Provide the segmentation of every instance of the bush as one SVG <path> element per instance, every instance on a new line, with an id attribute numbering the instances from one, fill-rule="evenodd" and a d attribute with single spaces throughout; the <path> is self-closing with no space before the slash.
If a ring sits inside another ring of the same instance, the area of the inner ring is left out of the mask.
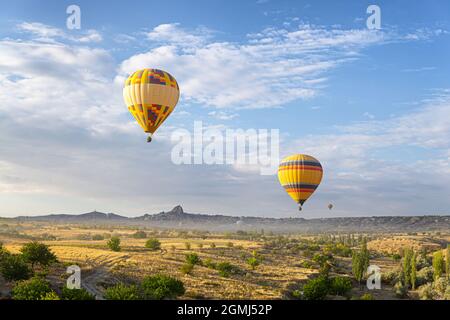
<path id="1" fill-rule="evenodd" d="M 43 297 L 42 296 L 40 300 L 61 300 L 59 296 L 55 293 L 57 292 L 51 291 L 53 292 L 50 292 L 46 294 Z"/>
<path id="2" fill-rule="evenodd" d="M 97 241 L 104 240 L 105 238 L 103 235 L 97 234 L 92 236 L 92 240 Z"/>
<path id="3" fill-rule="evenodd" d="M 193 265 L 200 264 L 201 262 L 201 261 L 198 255 L 194 253 L 189 253 L 191 254 L 186 254 L 186 258 L 185 256 L 186 263 Z"/>
<path id="4" fill-rule="evenodd" d="M 329 282 L 327 278 L 323 276 L 308 281 L 303 287 L 303 298 L 307 300 L 323 300 L 326 296 L 328 294 L 329 288 Z"/>
<path id="5" fill-rule="evenodd" d="M 234 245 L 233 242 L 227 242 L 226 246 L 227 244 L 227 247 L 231 248 L 235 246 Z"/>
<path id="6" fill-rule="evenodd" d="M 418 290 L 419 296 L 421 300 L 433 300 L 436 294 L 433 289 L 433 287 L 431 283 L 426 283 L 418 288 Z"/>
<path id="7" fill-rule="evenodd" d="M 335 277 L 331 279 L 331 281 L 329 293 L 334 295 L 347 296 L 350 291 L 351 291 L 352 287 L 352 282 L 350 278 L 346 277 Z"/>
<path id="8" fill-rule="evenodd" d="M 120 242 L 121 242 L 119 237 L 115 236 L 114 236 L 107 242 L 107 246 L 113 251 L 117 252 L 121 251 L 121 249 Z"/>
<path id="9" fill-rule="evenodd" d="M 417 272 L 417 284 L 420 286 L 433 281 L 433 267 L 429 266 L 430 267 L 425 267 L 421 269 Z"/>
<path id="10" fill-rule="evenodd" d="M 107 288 L 105 292 L 104 297 L 108 300 L 139 300 L 140 298 L 138 287 L 134 285 L 126 285 L 121 283 L 114 286 Z"/>
<path id="11" fill-rule="evenodd" d="M 203 263 L 204 266 L 211 269 L 216 269 L 216 265 L 213 261 L 212 263 L 212 260 L 208 258 L 209 259 L 206 259 Z"/>
<path id="12" fill-rule="evenodd" d="M 210 248 L 216 248 L 216 245 L 213 241 L 210 245 Z"/>
<path id="13" fill-rule="evenodd" d="M 141 284 L 141 288 L 145 299 L 153 300 L 172 299 L 182 295 L 185 293 L 183 282 L 175 278 L 165 275 L 156 275 L 154 276 L 149 276 L 144 279 Z"/>
<path id="14" fill-rule="evenodd" d="M 63 300 L 95 300 L 95 296 L 91 295 L 89 292 L 82 288 L 78 289 L 70 289 L 66 287 L 63 287 L 61 296 Z"/>
<path id="15" fill-rule="evenodd" d="M 4 278 L 8 281 L 16 281 L 29 279 L 32 275 L 32 271 L 24 260 L 22 256 L 19 255 L 3 254 L 2 259 L 0 262 L 0 272 Z"/>
<path id="16" fill-rule="evenodd" d="M 394 285 L 401 280 L 401 275 L 399 271 L 397 270 L 392 270 L 385 273 L 382 273 L 381 277 L 381 281 L 386 284 Z"/>
<path id="17" fill-rule="evenodd" d="M 137 231 L 133 234 L 131 236 L 136 239 L 143 239 L 147 238 L 147 235 L 145 231 L 139 230 L 141 231 Z"/>
<path id="18" fill-rule="evenodd" d="M 52 290 L 49 282 L 43 279 L 38 277 L 33 278 L 28 280 L 23 280 L 17 283 L 13 288 L 11 293 L 14 300 L 42 300 L 49 296 L 47 294 L 52 294 Z"/>
<path id="19" fill-rule="evenodd" d="M 231 264 L 227 262 L 221 262 L 216 265 L 216 269 L 218 270 L 220 276 L 224 277 L 226 278 L 230 276 L 231 274 L 236 273 L 237 269 L 236 267 Z"/>
<path id="20" fill-rule="evenodd" d="M 184 263 L 180 269 L 180 271 L 184 274 L 191 274 L 193 270 L 194 266 L 193 264 L 189 263 L 185 263 L 185 265 Z"/>
<path id="21" fill-rule="evenodd" d="M 407 297 L 408 293 L 408 290 L 406 286 L 400 281 L 399 282 L 398 281 L 394 287 L 395 291 L 395 294 L 397 297 L 402 299 Z"/>
<path id="22" fill-rule="evenodd" d="M 159 240 L 155 238 L 151 238 L 146 241 L 145 247 L 153 251 L 160 250 L 161 248 L 161 244 Z"/>
<path id="23" fill-rule="evenodd" d="M 363 294 L 360 298 L 360 300 L 375 300 L 372 294 L 368 293 Z"/>
<path id="24" fill-rule="evenodd" d="M 255 257 L 251 257 L 247 259 L 247 263 L 251 268 L 253 270 L 257 269 L 256 268 L 260 263 L 260 261 Z"/>
<path id="25" fill-rule="evenodd" d="M 190 250 L 191 248 L 191 244 L 188 242 L 186 242 L 185 245 L 186 250 Z"/>
<path id="26" fill-rule="evenodd" d="M 24 259 L 31 264 L 33 268 L 36 263 L 46 267 L 52 263 L 57 261 L 56 257 L 52 251 L 50 250 L 48 246 L 42 243 L 36 242 L 32 242 L 24 245 L 20 250 Z"/>

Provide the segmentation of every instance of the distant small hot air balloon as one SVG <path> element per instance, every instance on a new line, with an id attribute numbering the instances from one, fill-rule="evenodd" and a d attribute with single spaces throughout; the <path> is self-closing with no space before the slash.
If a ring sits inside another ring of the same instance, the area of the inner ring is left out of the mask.
<path id="1" fill-rule="evenodd" d="M 280 183 L 289 195 L 299 206 L 299 210 L 302 210 L 302 206 L 305 202 L 313 193 L 321 182 L 323 172 L 322 167 L 319 161 L 313 157 L 308 155 L 298 154 L 284 158 L 279 165 L 278 176 Z"/>
<path id="2" fill-rule="evenodd" d="M 333 209 L 333 204 L 330 203 L 328 206 L 328 209 L 331 210 Z"/>
<path id="3" fill-rule="evenodd" d="M 168 73 L 164 71 L 156 69 L 143 69 L 135 72 L 129 76 L 125 83 L 123 94 L 125 102 L 130 112 L 145 132 L 149 134 L 147 142 L 151 142 L 154 133 L 168 117 L 174 109 L 179 99 L 179 87 L 175 78 Z"/>

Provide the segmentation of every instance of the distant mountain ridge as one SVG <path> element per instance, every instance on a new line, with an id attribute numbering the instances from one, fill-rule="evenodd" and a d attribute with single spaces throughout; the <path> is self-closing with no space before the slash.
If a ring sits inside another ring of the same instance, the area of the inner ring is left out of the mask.
<path id="1" fill-rule="evenodd" d="M 311 219 L 306 219 L 301 217 L 295 218 L 238 217 L 234 216 L 186 213 L 179 204 L 170 211 L 153 214 L 147 214 L 137 217 L 126 217 L 111 213 L 104 213 L 95 211 L 78 215 L 64 214 L 56 214 L 40 216 L 22 216 L 14 219 L 29 221 L 50 221 L 62 223 L 66 222 L 77 223 L 118 224 L 170 228 L 193 229 L 217 231 L 253 230 L 262 229 L 276 231 L 293 232 L 394 232 L 446 231 L 450 231 L 450 216 L 387 216 L 365 217 L 342 217 Z"/>

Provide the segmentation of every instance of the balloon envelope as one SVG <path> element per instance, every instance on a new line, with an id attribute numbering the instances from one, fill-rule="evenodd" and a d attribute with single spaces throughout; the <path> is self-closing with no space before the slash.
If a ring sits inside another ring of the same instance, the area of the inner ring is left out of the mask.
<path id="1" fill-rule="evenodd" d="M 297 154 L 284 158 L 279 165 L 278 176 L 280 183 L 292 199 L 299 204 L 299 208 L 301 211 L 301 207 L 305 202 L 314 192 L 320 183 L 322 178 L 323 172 L 322 166 L 318 160 L 311 156 L 302 154 Z"/>
<path id="2" fill-rule="evenodd" d="M 138 123 L 146 133 L 153 134 L 169 116 L 174 109 L 179 99 L 179 87 L 175 78 L 168 73 L 164 71 L 156 69 L 142 69 L 131 74 L 125 82 L 123 93 L 124 99 L 129 111 L 134 117 Z"/>

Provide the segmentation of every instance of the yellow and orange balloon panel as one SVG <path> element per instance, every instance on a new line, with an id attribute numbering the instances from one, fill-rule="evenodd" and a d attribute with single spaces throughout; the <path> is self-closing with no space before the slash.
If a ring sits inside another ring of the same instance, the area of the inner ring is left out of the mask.
<path id="1" fill-rule="evenodd" d="M 128 109 L 145 132 L 149 134 L 148 142 L 150 142 L 153 134 L 171 114 L 179 100 L 180 93 L 178 84 L 175 78 L 167 72 L 157 69 L 143 69 L 135 72 L 129 76 L 125 82 L 123 93 L 124 99 Z"/>
<path id="2" fill-rule="evenodd" d="M 302 154 L 298 154 L 296 155 L 288 156 L 281 161 L 278 171 L 278 177 L 281 185 L 289 195 L 299 206 L 299 210 L 301 210 L 303 205 L 308 198 L 312 195 L 319 185 L 322 179 L 323 171 L 321 164 L 317 159 L 311 156 Z"/>

